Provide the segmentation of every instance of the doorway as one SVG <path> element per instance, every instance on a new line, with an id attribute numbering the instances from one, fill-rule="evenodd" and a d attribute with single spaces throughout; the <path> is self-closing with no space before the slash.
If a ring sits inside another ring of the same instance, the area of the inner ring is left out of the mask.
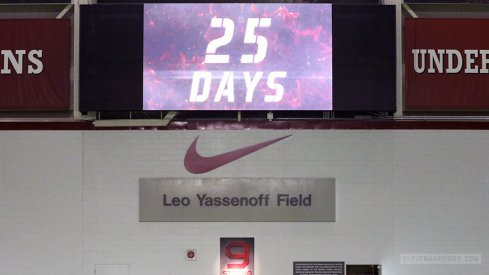
<path id="1" fill-rule="evenodd" d="M 346 268 L 346 275 L 381 275 L 381 265 L 347 265 Z"/>

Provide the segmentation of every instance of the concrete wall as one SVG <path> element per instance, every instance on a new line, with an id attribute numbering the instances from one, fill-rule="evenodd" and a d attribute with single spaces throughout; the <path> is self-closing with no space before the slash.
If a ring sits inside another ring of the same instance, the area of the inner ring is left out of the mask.
<path id="1" fill-rule="evenodd" d="M 52 275 L 81 274 L 82 246 L 82 169 L 83 145 L 81 132 L 10 132 L 0 131 L 0 274 L 13 275 L 52 274 Z"/>
<path id="2" fill-rule="evenodd" d="M 219 274 L 219 237 L 255 237 L 255 270 L 257 275 L 292 274 L 292 261 L 344 261 L 348 264 L 383 264 L 383 275 L 441 274 L 488 274 L 489 233 L 489 131 L 377 131 L 343 130 L 263 131 L 174 131 L 0 132 L 0 274 L 83 275 L 94 274 L 96 265 L 129 265 L 130 275 L 195 275 Z M 138 181 L 139 177 L 214 178 L 312 178 L 335 177 L 337 185 L 337 221 L 333 223 L 138 223 Z M 191 142 L 199 135 L 198 149 L 201 154 L 209 156 L 289 134 L 293 136 L 204 175 L 192 175 L 182 166 L 185 152 Z M 414 253 L 467 254 L 482 254 L 482 264 L 466 265 L 408 265 L 400 263 L 401 255 Z M 185 251 L 190 248 L 197 249 L 197 262 L 185 261 Z"/>

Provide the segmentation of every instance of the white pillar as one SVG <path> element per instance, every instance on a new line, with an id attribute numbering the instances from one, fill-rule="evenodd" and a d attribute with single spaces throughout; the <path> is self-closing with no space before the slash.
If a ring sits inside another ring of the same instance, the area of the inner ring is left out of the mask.
<path id="1" fill-rule="evenodd" d="M 73 48 L 74 52 L 73 65 L 73 97 L 72 101 L 73 107 L 73 119 L 80 119 L 82 116 L 79 110 L 79 76 L 80 72 L 79 67 L 80 61 L 79 63 L 80 43 L 80 4 L 95 4 L 97 0 L 72 0 L 72 4 L 74 5 L 74 17 L 73 22 L 74 26 L 73 31 Z"/>
<path id="2" fill-rule="evenodd" d="M 397 110 L 393 117 L 401 117 L 403 114 L 403 81 L 402 77 L 403 73 L 402 48 L 402 12 L 401 8 L 403 0 L 383 0 L 382 3 L 386 5 L 396 5 L 396 68 L 397 72 L 396 77 L 396 108 Z"/>

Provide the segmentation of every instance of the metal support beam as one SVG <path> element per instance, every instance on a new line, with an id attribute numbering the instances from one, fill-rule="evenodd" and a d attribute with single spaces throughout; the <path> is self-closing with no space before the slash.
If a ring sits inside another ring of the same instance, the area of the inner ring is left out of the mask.
<path id="1" fill-rule="evenodd" d="M 267 118 L 270 122 L 271 121 L 274 119 L 274 115 L 273 112 L 268 112 L 267 114 Z"/>
<path id="2" fill-rule="evenodd" d="M 179 112 L 173 111 L 169 111 L 165 116 L 163 119 L 163 126 L 167 126 L 173 119 L 178 113 Z"/>
<path id="3" fill-rule="evenodd" d="M 403 0 L 396 0 L 392 3 L 396 5 L 396 71 L 397 69 L 396 78 L 396 112 L 394 113 L 394 117 L 402 117 L 404 113 L 404 104 L 403 81 L 404 68 L 403 65 L 403 55 L 402 51 L 403 47 L 402 43 L 403 23 L 402 8 Z"/>
<path id="4" fill-rule="evenodd" d="M 70 4 L 68 5 L 57 15 L 56 19 L 62 19 L 68 12 L 72 7 L 73 5 Z"/>
<path id="5" fill-rule="evenodd" d="M 415 18 L 419 18 L 417 14 L 410 8 L 412 7 L 409 7 L 409 5 L 405 3 L 402 3 L 402 7 L 408 12 L 411 17 Z"/>
<path id="6" fill-rule="evenodd" d="M 79 0 L 73 0 L 74 9 L 73 26 L 73 65 L 72 70 L 73 76 L 73 97 L 72 101 L 73 107 L 72 105 L 73 111 L 73 118 L 77 119 L 83 117 L 79 110 L 79 72 L 80 74 L 79 67 L 80 37 L 80 5 Z"/>
<path id="7" fill-rule="evenodd" d="M 114 119 L 100 120 L 100 116 L 98 116 L 98 120 L 94 121 L 93 124 L 96 127 L 166 127 L 174 118 L 179 112 L 174 111 L 170 111 L 161 119 Z"/>
<path id="8" fill-rule="evenodd" d="M 92 123 L 96 127 L 151 127 L 163 127 L 167 125 L 168 124 L 163 121 L 165 120 L 155 119 L 136 119 L 132 120 L 128 119 L 116 119 L 112 120 L 97 120 Z"/>

